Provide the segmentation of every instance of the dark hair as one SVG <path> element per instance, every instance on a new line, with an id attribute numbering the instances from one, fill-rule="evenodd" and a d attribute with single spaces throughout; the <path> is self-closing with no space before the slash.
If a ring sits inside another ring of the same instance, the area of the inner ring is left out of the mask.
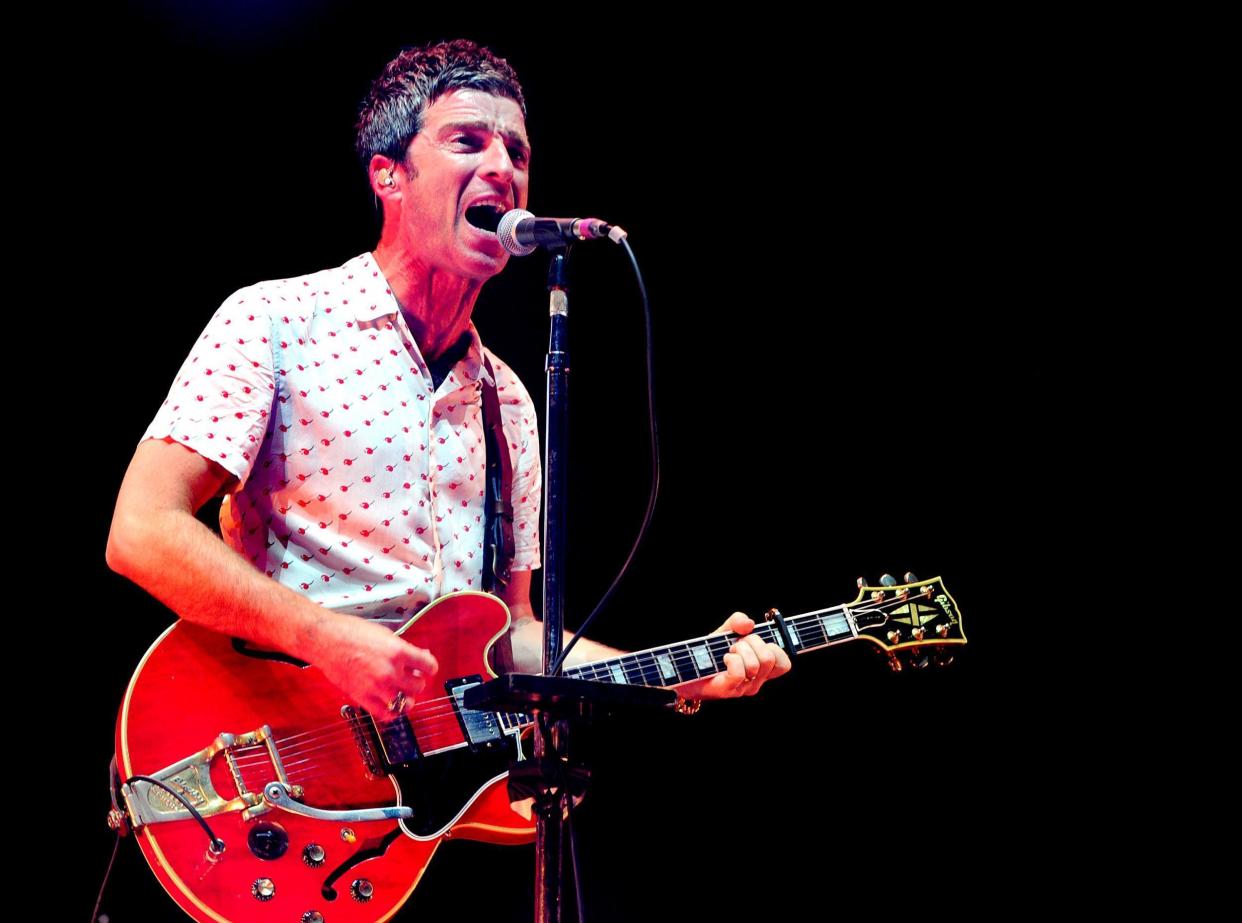
<path id="1" fill-rule="evenodd" d="M 460 39 L 404 50 L 388 64 L 372 85 L 360 108 L 357 126 L 356 150 L 364 168 L 368 168 L 372 157 L 380 153 L 397 161 L 403 161 L 410 142 L 422 127 L 425 110 L 440 96 L 457 89 L 473 89 L 510 98 L 526 113 L 525 101 L 516 74 L 508 62 L 470 40 Z"/>

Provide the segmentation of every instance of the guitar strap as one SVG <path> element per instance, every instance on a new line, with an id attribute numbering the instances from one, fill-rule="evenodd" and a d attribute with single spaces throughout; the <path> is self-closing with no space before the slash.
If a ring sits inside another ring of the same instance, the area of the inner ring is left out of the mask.
<path id="1" fill-rule="evenodd" d="M 494 592 L 500 587 L 508 584 L 514 554 L 512 493 L 513 487 L 513 466 L 503 428 L 500 407 L 494 382 L 496 377 L 489 360 L 485 354 L 483 362 L 488 374 L 482 381 L 483 420 L 486 440 L 486 469 L 485 528 L 486 544 L 482 580 L 484 592 Z"/>

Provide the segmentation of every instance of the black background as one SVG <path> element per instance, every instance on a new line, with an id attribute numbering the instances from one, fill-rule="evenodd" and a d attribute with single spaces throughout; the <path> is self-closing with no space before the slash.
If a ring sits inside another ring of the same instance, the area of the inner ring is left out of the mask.
<path id="1" fill-rule="evenodd" d="M 1040 795 L 1011 780 L 1035 758 L 1016 628 L 1034 607 L 1032 571 L 1052 555 L 1050 512 L 1063 487 L 1055 451 L 1065 386 L 1048 349 L 1051 243 L 1030 231 L 1041 202 L 1040 169 L 1063 145 L 1044 123 L 1049 69 L 1012 24 L 996 25 L 985 42 L 955 21 L 838 20 L 815 28 L 795 18 L 705 19 L 677 28 L 606 6 L 446 15 L 382 4 L 146 5 L 75 23 L 49 61 L 41 92 L 74 93 L 67 124 L 47 128 L 69 150 L 42 163 L 63 180 L 50 214 L 48 286 L 64 288 L 75 342 L 61 387 L 98 398 L 78 423 L 93 441 L 73 543 L 91 602 L 81 630 L 82 768 L 89 785 L 73 852 L 89 888 L 103 873 L 113 836 L 102 825 L 114 713 L 135 664 L 172 615 L 105 567 L 103 553 L 113 500 L 132 451 L 194 339 L 223 298 L 242 285 L 337 265 L 376 244 L 378 222 L 351 144 L 356 105 L 383 64 L 405 45 L 463 35 L 490 46 L 516 67 L 528 96 L 534 213 L 598 215 L 626 227 L 652 293 L 664 485 L 651 537 L 593 637 L 639 649 L 709 631 L 734 610 L 797 613 L 853 599 L 858 575 L 943 575 L 966 617 L 968 655 L 948 671 L 895 675 L 862 644 L 812 654 L 755 699 L 709 705 L 694 721 L 671 716 L 615 724 L 601 742 L 596 791 L 581 811 L 587 905 L 593 920 L 792 917 L 796 907 L 828 915 L 849 895 L 909 909 L 970 899 L 976 882 L 1007 874 Z M 575 250 L 570 619 L 588 612 L 625 557 L 648 492 L 642 324 L 633 278 L 620 250 L 601 244 Z M 439 852 L 402 918 L 529 919 L 531 850 L 452 843 Z M 542 258 L 517 260 L 485 289 L 474 315 L 487 344 L 516 368 L 541 407 L 546 329 Z M 105 909 L 113 921 L 180 919 L 127 842 Z"/>

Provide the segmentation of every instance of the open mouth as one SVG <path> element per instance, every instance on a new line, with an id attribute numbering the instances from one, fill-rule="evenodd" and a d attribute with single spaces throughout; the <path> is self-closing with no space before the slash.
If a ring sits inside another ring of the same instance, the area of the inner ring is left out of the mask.
<path id="1" fill-rule="evenodd" d="M 489 232 L 494 233 L 505 210 L 498 205 L 488 204 L 473 205 L 465 210 L 465 217 L 468 223 L 478 229 Z"/>

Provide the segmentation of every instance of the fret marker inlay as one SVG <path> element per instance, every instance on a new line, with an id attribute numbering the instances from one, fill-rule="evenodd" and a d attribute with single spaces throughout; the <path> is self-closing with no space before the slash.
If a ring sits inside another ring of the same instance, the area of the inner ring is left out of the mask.
<path id="1" fill-rule="evenodd" d="M 706 645 L 698 645 L 692 649 L 693 654 L 696 665 L 699 669 L 704 671 L 716 669 Z"/>

